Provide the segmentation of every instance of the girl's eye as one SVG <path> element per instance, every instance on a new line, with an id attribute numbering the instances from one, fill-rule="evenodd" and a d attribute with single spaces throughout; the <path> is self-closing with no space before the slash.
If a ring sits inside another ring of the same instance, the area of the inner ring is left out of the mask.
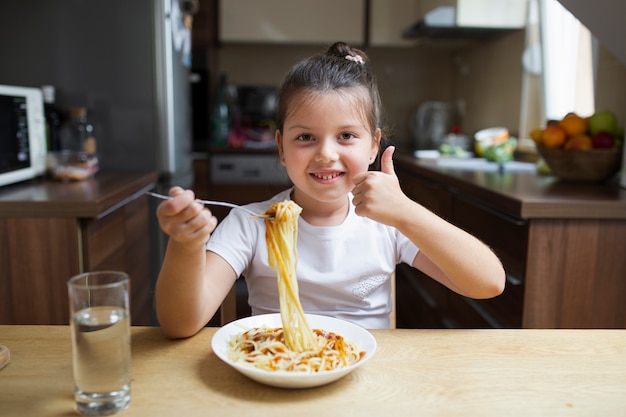
<path id="1" fill-rule="evenodd" d="M 309 134 L 302 134 L 296 137 L 297 142 L 298 141 L 309 141 L 313 140 L 313 136 Z"/>
<path id="2" fill-rule="evenodd" d="M 354 138 L 355 136 L 351 133 L 347 132 L 340 134 L 340 139 L 345 140 L 349 140 Z"/>

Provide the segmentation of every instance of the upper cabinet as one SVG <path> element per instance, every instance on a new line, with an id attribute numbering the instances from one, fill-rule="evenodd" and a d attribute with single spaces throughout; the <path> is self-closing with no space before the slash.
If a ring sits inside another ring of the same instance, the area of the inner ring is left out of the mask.
<path id="1" fill-rule="evenodd" d="M 380 47 L 389 46 L 393 47 L 398 46 L 412 46 L 416 41 L 407 39 L 402 36 L 402 31 L 420 19 L 422 11 L 419 0 L 370 0 L 369 27 L 369 46 Z"/>
<path id="2" fill-rule="evenodd" d="M 420 18 L 425 0 L 317 0 L 219 0 L 219 40 L 224 43 L 306 44 L 314 44 L 327 45 L 340 40 L 356 46 L 394 47 L 414 45 L 414 41 L 402 38 L 402 31 Z M 370 8 L 367 14 L 368 3 Z"/>
<path id="3" fill-rule="evenodd" d="M 219 38 L 221 42 L 263 43 L 320 44 L 329 44 L 339 40 L 356 45 L 362 45 L 365 37 L 365 0 L 221 0 L 219 4 Z"/>

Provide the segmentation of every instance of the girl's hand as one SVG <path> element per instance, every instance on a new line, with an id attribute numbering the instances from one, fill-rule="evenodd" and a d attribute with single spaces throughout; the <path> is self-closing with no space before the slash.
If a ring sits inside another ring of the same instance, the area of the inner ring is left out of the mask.
<path id="1" fill-rule="evenodd" d="M 402 218 L 403 207 L 412 202 L 402 191 L 394 169 L 392 157 L 396 147 L 390 146 L 383 153 L 381 157 L 381 172 L 370 171 L 357 175 L 354 180 L 355 186 L 353 190 L 353 202 L 356 214 L 367 217 L 382 223 L 395 226 L 398 220 Z"/>
<path id="2" fill-rule="evenodd" d="M 160 203 L 156 212 L 160 227 L 171 239 L 181 244 L 192 246 L 204 246 L 217 225 L 217 220 L 207 208 L 202 204 L 197 202 L 193 191 L 189 190 L 184 190 L 179 187 L 173 187 L 168 194 L 173 198 Z"/>

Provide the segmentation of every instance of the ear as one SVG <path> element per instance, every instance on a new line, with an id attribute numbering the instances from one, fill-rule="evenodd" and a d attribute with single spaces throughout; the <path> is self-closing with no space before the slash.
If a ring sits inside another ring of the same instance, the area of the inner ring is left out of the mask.
<path id="1" fill-rule="evenodd" d="M 374 137 L 374 142 L 375 142 L 372 147 L 369 163 L 371 164 L 375 161 L 379 151 L 380 147 L 380 143 L 382 136 L 382 132 L 380 128 L 377 128 Z"/>
<path id="2" fill-rule="evenodd" d="M 275 142 L 277 146 L 280 161 L 283 166 L 285 165 L 284 156 L 283 157 L 282 137 L 280 131 L 277 129 L 275 132 Z"/>

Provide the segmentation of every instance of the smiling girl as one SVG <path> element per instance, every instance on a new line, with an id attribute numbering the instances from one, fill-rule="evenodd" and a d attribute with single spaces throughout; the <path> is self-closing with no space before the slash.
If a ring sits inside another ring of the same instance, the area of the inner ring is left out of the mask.
<path id="1" fill-rule="evenodd" d="M 409 198 L 402 192 L 393 167 L 393 146 L 385 147 L 381 127 L 381 103 L 376 81 L 364 53 L 338 41 L 325 52 L 299 62 L 286 75 L 279 91 L 276 142 L 281 162 L 294 186 L 266 201 L 247 205 L 252 211 L 263 213 L 275 202 L 291 199 L 302 208 L 298 224 L 298 253 L 297 276 L 301 302 L 305 312 L 332 316 L 353 322 L 367 328 L 387 328 L 390 324 L 392 276 L 398 263 L 403 262 L 413 266 L 459 294 L 474 298 L 491 298 L 503 292 L 505 276 L 501 263 L 491 250 L 474 237 L 437 216 Z M 276 271 L 268 265 L 264 222 L 235 209 L 219 225 L 209 210 L 196 201 L 192 191 L 175 187 L 169 192 L 173 198 L 160 204 L 157 213 L 161 227 L 170 238 L 156 288 L 156 309 L 160 325 L 167 338 L 187 337 L 196 333 L 211 319 L 237 278 L 242 275 L 246 278 L 252 315 L 279 312 Z M 371 169 L 378 164 L 381 170 Z"/>

